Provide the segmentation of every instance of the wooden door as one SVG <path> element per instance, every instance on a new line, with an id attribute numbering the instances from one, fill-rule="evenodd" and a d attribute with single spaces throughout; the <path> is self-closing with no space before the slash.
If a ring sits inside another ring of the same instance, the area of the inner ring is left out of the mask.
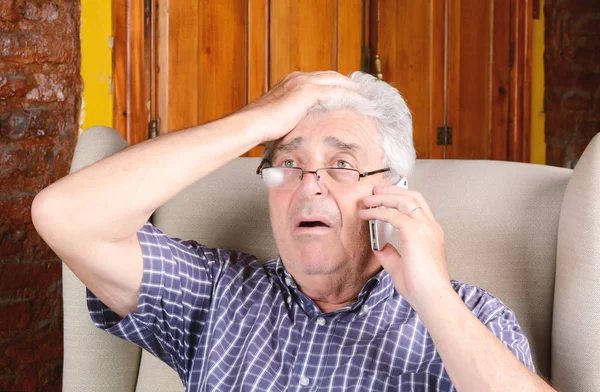
<path id="1" fill-rule="evenodd" d="M 400 90 L 413 113 L 415 147 L 420 158 L 489 159 L 528 161 L 529 81 L 530 26 L 532 5 L 530 0 L 372 0 L 371 17 L 371 48 L 381 59 L 383 79 Z"/>
<path id="2" fill-rule="evenodd" d="M 415 145 L 419 158 L 460 158 L 528 161 L 529 67 L 531 0 L 225 0 L 213 1 L 191 0 L 113 0 L 115 11 L 115 35 L 116 125 L 131 144 L 146 139 L 155 123 L 155 134 L 164 134 L 211 121 L 229 114 L 255 100 L 290 72 L 332 69 L 345 74 L 361 68 L 361 51 L 363 43 L 369 44 L 372 59 L 380 55 L 383 78 L 401 91 L 413 113 Z M 259 156 L 263 151 L 260 146 L 248 152 L 252 156 Z M 450 127 L 452 131 L 452 143 L 447 138 Z"/>
<path id="3" fill-rule="evenodd" d="M 280 0 L 270 2 L 266 0 L 221 0 L 215 3 L 198 0 L 165 0 L 158 3 L 158 42 L 157 47 L 159 71 L 157 81 L 159 135 L 212 121 L 235 111 L 256 99 L 289 73 L 296 70 L 305 71 L 332 69 L 347 73 L 360 67 L 362 0 Z M 260 146 L 249 152 L 250 156 L 260 156 L 263 150 Z"/>

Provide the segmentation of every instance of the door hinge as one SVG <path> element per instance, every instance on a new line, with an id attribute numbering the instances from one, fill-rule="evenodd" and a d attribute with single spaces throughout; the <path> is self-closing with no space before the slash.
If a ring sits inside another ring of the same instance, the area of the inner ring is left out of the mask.
<path id="1" fill-rule="evenodd" d="M 158 124 L 157 120 L 151 120 L 149 124 L 149 138 L 153 138 L 157 137 L 158 133 Z"/>
<path id="2" fill-rule="evenodd" d="M 452 145 L 452 127 L 446 126 L 442 126 L 437 128 L 437 145 Z"/>

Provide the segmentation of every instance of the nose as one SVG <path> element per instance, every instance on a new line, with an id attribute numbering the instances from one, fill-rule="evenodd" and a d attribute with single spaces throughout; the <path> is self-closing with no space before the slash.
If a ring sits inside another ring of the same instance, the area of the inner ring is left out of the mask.
<path id="1" fill-rule="evenodd" d="M 303 177 L 301 183 L 301 189 L 306 192 L 312 194 L 322 194 L 326 188 L 324 187 L 323 178 L 322 176 L 319 180 L 319 175 L 315 171 L 303 171 Z"/>

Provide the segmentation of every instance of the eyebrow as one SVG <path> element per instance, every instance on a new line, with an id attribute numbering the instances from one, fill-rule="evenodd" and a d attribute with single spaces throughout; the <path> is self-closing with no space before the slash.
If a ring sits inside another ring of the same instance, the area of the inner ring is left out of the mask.
<path id="1" fill-rule="evenodd" d="M 358 145 L 354 143 L 349 142 L 345 142 L 335 137 L 331 136 L 330 136 L 325 139 L 325 143 L 331 147 L 339 150 L 346 151 L 355 151 L 360 149 Z"/>
<path id="2" fill-rule="evenodd" d="M 355 151 L 361 149 L 357 144 L 349 142 L 345 142 L 333 136 L 325 137 L 325 143 L 329 146 L 338 150 L 347 151 Z M 276 152 L 290 152 L 298 149 L 304 142 L 304 137 L 299 136 L 286 143 L 280 143 L 276 148 Z"/>
<path id="3" fill-rule="evenodd" d="M 276 152 L 290 152 L 296 150 L 302 145 L 304 141 L 303 137 L 299 136 L 286 143 L 282 143 L 278 144 L 276 148 Z"/>

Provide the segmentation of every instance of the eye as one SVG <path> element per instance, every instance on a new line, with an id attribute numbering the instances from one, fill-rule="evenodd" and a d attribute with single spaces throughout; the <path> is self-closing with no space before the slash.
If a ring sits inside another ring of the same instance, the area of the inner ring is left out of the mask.
<path id="1" fill-rule="evenodd" d="M 289 159 L 285 159 L 284 161 L 283 159 L 281 166 L 286 167 L 296 167 L 296 162 L 293 160 Z"/>
<path id="2" fill-rule="evenodd" d="M 351 165 L 346 161 L 342 160 L 338 160 L 336 161 L 335 162 L 335 168 L 351 168 Z"/>

